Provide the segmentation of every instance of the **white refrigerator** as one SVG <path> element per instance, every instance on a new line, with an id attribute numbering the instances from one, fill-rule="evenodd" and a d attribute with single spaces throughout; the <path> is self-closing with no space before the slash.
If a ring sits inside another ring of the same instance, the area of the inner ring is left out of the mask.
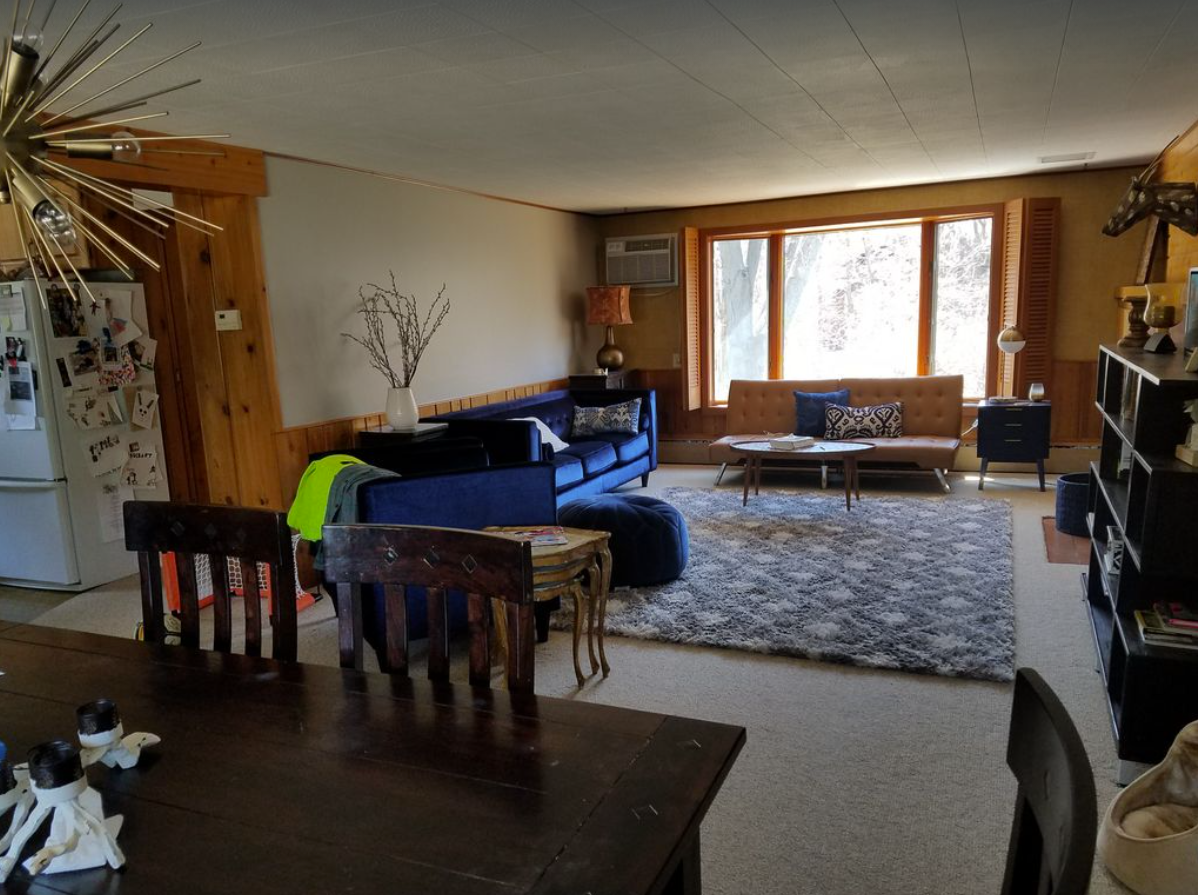
<path id="1" fill-rule="evenodd" d="M 79 301 L 59 283 L 42 283 L 42 292 L 32 280 L 0 283 L 0 345 L 4 350 L 0 387 L 0 584 L 68 590 L 86 590 L 137 572 L 136 556 L 124 548 L 122 506 L 125 499 L 169 499 L 157 403 L 158 397 L 154 369 L 158 345 L 150 332 L 142 286 L 125 282 L 88 282 L 90 293 L 78 286 Z"/>

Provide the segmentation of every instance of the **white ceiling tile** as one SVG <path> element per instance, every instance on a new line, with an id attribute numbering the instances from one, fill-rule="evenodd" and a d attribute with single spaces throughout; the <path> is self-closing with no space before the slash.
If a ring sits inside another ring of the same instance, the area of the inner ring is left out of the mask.
<path id="1" fill-rule="evenodd" d="M 178 133 L 228 131 L 242 144 L 564 207 L 604 211 L 634 207 L 695 204 L 1039 170 L 1038 156 L 1055 151 L 1094 151 L 1099 165 L 1147 159 L 1198 116 L 1198 96 L 1158 87 L 1192 79 L 1198 4 L 1178 0 L 904 0 L 399 0 L 125 0 L 121 36 L 152 20 L 154 28 L 76 92 L 81 99 L 198 38 L 205 46 L 115 92 L 108 101 L 200 77 L 204 83 L 150 104 L 173 112 L 160 129 Z"/>

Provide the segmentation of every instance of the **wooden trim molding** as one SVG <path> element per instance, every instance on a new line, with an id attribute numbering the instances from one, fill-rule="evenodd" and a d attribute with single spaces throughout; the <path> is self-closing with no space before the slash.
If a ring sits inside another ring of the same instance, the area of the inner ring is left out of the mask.
<path id="1" fill-rule="evenodd" d="M 285 506 L 289 506 L 294 498 L 297 485 L 308 463 L 308 456 L 314 453 L 355 447 L 356 432 L 385 424 L 385 415 L 381 412 L 340 418 L 278 429 L 274 434 L 274 448 L 278 463 L 280 492 Z M 419 411 L 422 417 L 479 407 L 566 388 L 570 385 L 567 377 L 501 389 L 490 392 L 421 405 Z M 679 395 L 679 389 L 676 383 L 672 394 Z M 676 381 L 678 371 L 670 370 Z"/>
<path id="2" fill-rule="evenodd" d="M 92 176 L 134 187 L 168 191 L 174 190 L 258 197 L 267 196 L 265 154 L 260 150 L 206 141 L 178 141 L 175 148 L 201 152 L 221 152 L 219 156 L 210 155 L 160 154 L 152 156 L 152 164 L 136 166 L 117 162 L 88 159 L 73 159 L 72 167 Z M 130 130 L 137 136 L 155 136 L 157 132 Z"/>

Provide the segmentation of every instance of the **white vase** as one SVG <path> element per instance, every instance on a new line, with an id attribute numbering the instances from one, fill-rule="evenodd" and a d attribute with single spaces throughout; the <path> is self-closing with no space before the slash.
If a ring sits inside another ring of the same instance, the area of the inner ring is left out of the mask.
<path id="1" fill-rule="evenodd" d="M 396 430 L 414 430 L 419 420 L 419 412 L 412 388 L 390 388 L 387 393 L 386 408 L 385 412 L 389 425 Z"/>

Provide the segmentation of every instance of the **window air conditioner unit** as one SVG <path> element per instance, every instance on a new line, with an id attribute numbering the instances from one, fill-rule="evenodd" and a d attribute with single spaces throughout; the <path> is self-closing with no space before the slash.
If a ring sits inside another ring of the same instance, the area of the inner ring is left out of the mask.
<path id="1" fill-rule="evenodd" d="M 627 285 L 635 287 L 656 286 L 674 286 L 678 285 L 677 234 L 660 234 L 656 235 L 616 238 L 607 238 L 606 243 L 606 285 Z"/>

